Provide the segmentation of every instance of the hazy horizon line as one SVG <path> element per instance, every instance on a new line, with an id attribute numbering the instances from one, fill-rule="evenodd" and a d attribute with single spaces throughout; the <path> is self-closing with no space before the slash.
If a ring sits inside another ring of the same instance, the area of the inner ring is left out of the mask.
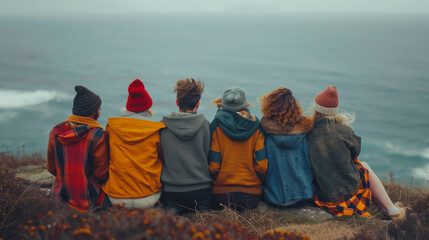
<path id="1" fill-rule="evenodd" d="M 260 12 L 244 12 L 222 11 L 191 12 L 185 11 L 160 11 L 156 12 L 150 11 L 152 12 L 135 12 L 131 13 L 119 12 L 105 12 L 101 13 L 85 12 L 54 13 L 48 14 L 1 14 L 0 19 L 50 19 L 55 18 L 59 19 L 64 18 L 64 19 L 80 17 L 91 19 L 91 18 L 110 17 L 126 17 L 132 18 L 140 16 L 153 16 L 157 15 L 160 16 L 164 15 L 191 16 L 214 16 L 218 15 L 243 16 L 271 16 L 304 15 L 318 15 L 322 16 L 331 15 L 364 16 L 376 15 L 383 16 L 393 15 L 398 16 L 429 16 L 429 12 L 417 12 L 405 11 L 401 12 L 375 11 L 292 11 Z"/>

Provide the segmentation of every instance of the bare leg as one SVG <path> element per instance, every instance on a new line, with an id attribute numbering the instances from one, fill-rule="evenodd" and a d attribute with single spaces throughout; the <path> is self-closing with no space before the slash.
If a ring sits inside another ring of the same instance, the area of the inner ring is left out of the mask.
<path id="1" fill-rule="evenodd" d="M 370 188 L 372 193 L 373 198 L 373 202 L 377 205 L 377 207 L 383 210 L 383 209 L 387 211 L 391 209 L 394 206 L 384 187 L 379 179 L 370 167 L 366 162 L 361 162 L 364 167 L 368 170 L 370 184 Z"/>

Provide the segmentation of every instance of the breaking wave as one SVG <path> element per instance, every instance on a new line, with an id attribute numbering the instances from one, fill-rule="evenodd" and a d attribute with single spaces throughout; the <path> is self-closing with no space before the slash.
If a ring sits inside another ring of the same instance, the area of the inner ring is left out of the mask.
<path id="1" fill-rule="evenodd" d="M 429 181 L 429 164 L 427 164 L 427 165 L 421 168 L 415 168 L 414 173 L 414 175 L 415 177 L 425 179 Z"/>
<path id="2" fill-rule="evenodd" d="M 57 99 L 63 99 L 62 95 L 56 91 L 39 90 L 31 91 L 12 90 L 8 90 L 0 89 L 0 99 L 1 97 L 0 105 L 0 109 L 13 109 L 36 105 L 51 101 Z"/>
<path id="3" fill-rule="evenodd" d="M 426 148 L 422 150 L 406 149 L 402 147 L 393 145 L 392 143 L 387 142 L 385 146 L 389 151 L 389 152 L 398 154 L 403 155 L 408 157 L 413 156 L 421 157 L 429 159 L 429 148 Z"/>
<path id="4" fill-rule="evenodd" d="M 429 148 L 428 148 L 424 150 L 422 154 L 423 157 L 429 159 Z"/>

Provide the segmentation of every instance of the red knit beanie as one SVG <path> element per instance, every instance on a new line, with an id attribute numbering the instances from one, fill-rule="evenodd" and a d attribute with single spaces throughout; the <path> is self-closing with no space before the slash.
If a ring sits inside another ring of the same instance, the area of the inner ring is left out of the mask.
<path id="1" fill-rule="evenodd" d="M 327 115 L 336 114 L 338 111 L 338 107 L 339 103 L 337 89 L 335 86 L 331 85 L 324 90 L 315 96 L 315 111 Z"/>
<path id="2" fill-rule="evenodd" d="M 129 111 L 134 112 L 142 112 L 147 110 L 151 108 L 152 104 L 153 103 L 151 98 L 147 91 L 145 89 L 144 85 L 139 79 L 135 79 L 129 86 L 128 90 L 129 94 L 126 105 L 126 109 Z"/>

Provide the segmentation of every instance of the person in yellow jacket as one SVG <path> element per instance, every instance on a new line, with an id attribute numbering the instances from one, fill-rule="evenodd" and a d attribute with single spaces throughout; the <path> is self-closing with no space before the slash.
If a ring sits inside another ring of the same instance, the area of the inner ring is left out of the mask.
<path id="1" fill-rule="evenodd" d="M 162 186 L 160 180 L 162 165 L 160 143 L 160 129 L 165 128 L 165 124 L 160 122 L 150 121 L 152 113 L 150 109 L 152 105 L 152 100 L 144 85 L 139 79 L 135 79 L 129 86 L 128 90 L 129 94 L 125 111 L 121 117 L 109 118 L 106 127 L 106 132 L 109 137 L 110 156 L 109 177 L 106 183 L 102 188 L 107 195 L 112 204 L 117 204 L 132 208 L 149 208 L 154 206 L 161 197 Z"/>
<path id="2" fill-rule="evenodd" d="M 262 195 L 262 181 L 267 171 L 268 163 L 264 142 L 265 138 L 258 119 L 249 113 L 247 99 L 244 90 L 239 87 L 229 87 L 223 94 L 222 98 L 215 99 L 212 103 L 216 104 L 218 108 L 215 118 L 210 125 L 211 139 L 211 147 L 209 153 L 209 169 L 212 175 L 215 179 L 212 188 L 214 209 L 221 209 L 220 204 L 234 208 L 240 211 L 246 209 L 251 209 L 256 208 Z"/>

